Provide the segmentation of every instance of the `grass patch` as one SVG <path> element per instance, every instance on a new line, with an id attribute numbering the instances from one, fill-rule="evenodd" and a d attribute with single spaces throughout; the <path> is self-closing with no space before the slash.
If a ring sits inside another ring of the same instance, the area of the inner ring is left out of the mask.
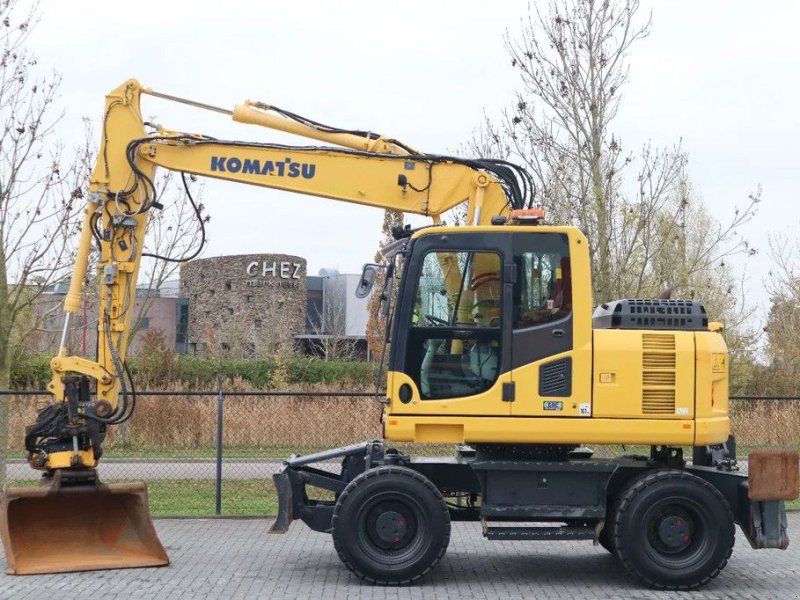
<path id="1" fill-rule="evenodd" d="M 156 517 L 183 516 L 209 516 L 215 514 L 215 482 L 207 480 L 154 480 L 147 483 L 151 514 Z M 267 479 L 223 480 L 221 514 L 225 516 L 271 516 L 277 514 L 278 506 L 277 494 L 271 482 Z"/>
<path id="2" fill-rule="evenodd" d="M 153 517 L 206 517 L 215 515 L 215 482 L 211 480 L 152 480 L 147 482 L 149 505 Z M 278 509 L 277 493 L 270 479 L 223 480 L 221 516 L 274 516 Z M 16 480 L 7 482 L 9 487 L 33 487 L 39 484 L 39 480 Z M 106 483 L 122 483 L 118 481 Z"/>

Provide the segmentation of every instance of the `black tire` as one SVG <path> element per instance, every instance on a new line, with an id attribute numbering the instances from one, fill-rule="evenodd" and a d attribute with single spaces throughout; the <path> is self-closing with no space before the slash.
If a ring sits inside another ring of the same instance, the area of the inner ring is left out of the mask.
<path id="1" fill-rule="evenodd" d="M 439 491 L 428 479 L 408 468 L 396 466 L 384 466 L 368 470 L 352 480 L 338 498 L 332 518 L 332 537 L 339 557 L 351 571 L 364 580 L 381 585 L 397 585 L 411 583 L 421 578 L 436 565 L 446 551 L 450 537 L 450 518 L 448 509 Z"/>
<path id="2" fill-rule="evenodd" d="M 613 519 L 612 535 L 617 555 L 628 571 L 652 587 L 671 590 L 689 590 L 698 588 L 717 576 L 725 566 L 734 546 L 735 536 L 734 518 L 727 502 L 718 490 L 707 482 L 685 471 L 666 469 L 653 472 L 636 479 L 621 493 Z"/>

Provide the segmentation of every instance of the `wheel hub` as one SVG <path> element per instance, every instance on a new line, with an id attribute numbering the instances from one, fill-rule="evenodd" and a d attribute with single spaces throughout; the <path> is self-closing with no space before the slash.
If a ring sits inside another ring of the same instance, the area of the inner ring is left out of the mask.
<path id="1" fill-rule="evenodd" d="M 679 550 L 688 546 L 691 541 L 691 530 L 689 524 L 685 518 L 677 515 L 669 515 L 662 519 L 658 527 L 658 532 L 659 540 L 670 549 Z"/>
<path id="2" fill-rule="evenodd" d="M 404 539 L 408 532 L 408 524 L 406 518 L 398 512 L 392 510 L 388 510 L 381 513 L 376 520 L 376 528 L 378 537 L 384 542 L 394 544 L 400 544 Z"/>

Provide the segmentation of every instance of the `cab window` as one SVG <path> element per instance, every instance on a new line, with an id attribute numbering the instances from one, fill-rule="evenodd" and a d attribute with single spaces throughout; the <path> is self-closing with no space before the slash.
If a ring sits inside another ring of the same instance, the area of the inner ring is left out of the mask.
<path id="1" fill-rule="evenodd" d="M 570 261 L 566 252 L 550 251 L 528 251 L 516 255 L 515 260 L 517 271 L 514 307 L 514 329 L 522 329 L 541 325 L 564 318 L 571 313 L 572 307 Z"/>
<path id="2" fill-rule="evenodd" d="M 492 252 L 470 252 L 434 251 L 425 255 L 417 284 L 415 307 L 411 318 L 406 359 L 406 372 L 414 379 L 423 400 L 474 395 L 487 390 L 497 379 L 500 361 L 502 287 L 500 254 Z"/>

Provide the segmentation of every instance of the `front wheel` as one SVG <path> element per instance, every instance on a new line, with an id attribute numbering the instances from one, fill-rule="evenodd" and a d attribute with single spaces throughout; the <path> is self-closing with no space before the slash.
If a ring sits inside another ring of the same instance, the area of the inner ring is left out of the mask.
<path id="1" fill-rule="evenodd" d="M 332 538 L 340 558 L 353 573 L 370 582 L 385 585 L 396 585 L 414 582 L 430 571 L 445 553 L 450 537 L 450 519 L 447 507 L 440 493 L 428 479 L 408 468 L 396 466 L 384 466 L 368 470 L 349 483 L 337 500 L 332 519 Z"/>
<path id="2" fill-rule="evenodd" d="M 734 519 L 728 503 L 716 488 L 704 480 L 687 472 L 669 469 L 656 471 L 634 480 L 621 494 L 614 517 L 612 531 L 615 550 L 625 567 L 633 574 L 651 586 L 659 589 L 682 590 L 695 589 L 716 577 L 726 564 L 731 554 L 735 539 Z"/>

